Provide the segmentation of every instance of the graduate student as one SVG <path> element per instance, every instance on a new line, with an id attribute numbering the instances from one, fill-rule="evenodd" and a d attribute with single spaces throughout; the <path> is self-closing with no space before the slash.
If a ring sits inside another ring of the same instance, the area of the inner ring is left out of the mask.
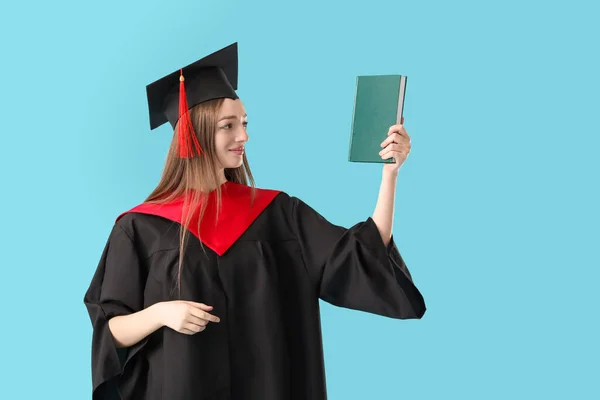
<path id="1" fill-rule="evenodd" d="M 238 70 L 237 44 L 232 44 L 147 86 L 151 129 L 169 122 L 175 130 L 160 182 L 144 202 L 118 216 L 84 299 L 93 327 L 92 354 L 93 400 L 325 400 L 326 390 L 320 321 L 319 298 L 333 305 L 399 319 L 421 319 L 426 309 L 422 295 L 416 287 L 394 241 L 392 233 L 395 185 L 398 172 L 410 149 L 410 139 L 402 125 L 392 126 L 382 146 L 382 158 L 395 157 L 396 163 L 384 165 L 377 205 L 373 215 L 349 228 L 334 225 L 301 200 L 280 190 L 255 188 L 244 148 L 248 138 L 245 107 L 236 94 Z"/>

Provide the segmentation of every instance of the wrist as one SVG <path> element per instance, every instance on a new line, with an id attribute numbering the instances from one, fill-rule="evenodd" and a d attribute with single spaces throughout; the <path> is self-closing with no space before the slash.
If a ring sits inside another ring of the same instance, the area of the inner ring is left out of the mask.
<path id="1" fill-rule="evenodd" d="M 159 328 L 165 325 L 164 310 L 164 302 L 158 302 L 148 307 L 149 314 L 151 319 L 156 327 L 157 328 Z"/>
<path id="2" fill-rule="evenodd" d="M 384 169 L 382 173 L 382 179 L 391 180 L 396 180 L 399 174 L 399 170 L 392 170 Z"/>

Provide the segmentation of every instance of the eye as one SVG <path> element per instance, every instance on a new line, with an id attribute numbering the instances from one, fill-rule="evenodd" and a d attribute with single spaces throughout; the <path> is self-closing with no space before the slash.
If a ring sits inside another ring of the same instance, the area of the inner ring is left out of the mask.
<path id="1" fill-rule="evenodd" d="M 248 126 L 248 121 L 244 121 L 246 122 L 243 122 L 243 126 L 246 127 Z"/>
<path id="2" fill-rule="evenodd" d="M 231 123 L 221 126 L 221 129 L 230 129 L 232 126 L 232 124 Z"/>

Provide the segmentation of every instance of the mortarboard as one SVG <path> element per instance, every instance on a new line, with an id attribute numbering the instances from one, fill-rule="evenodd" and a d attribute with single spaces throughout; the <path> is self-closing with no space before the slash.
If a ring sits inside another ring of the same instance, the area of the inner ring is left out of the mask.
<path id="1" fill-rule="evenodd" d="M 188 110 L 203 102 L 219 98 L 238 98 L 236 93 L 238 76 L 238 55 L 237 42 L 225 47 L 150 84 L 146 88 L 149 110 L 150 128 L 154 129 L 168 122 L 173 126 L 181 119 L 178 128 L 178 137 L 180 148 L 180 157 L 187 158 L 194 156 L 192 145 L 196 148 L 196 153 L 201 154 L 201 150 L 195 134 Z"/>

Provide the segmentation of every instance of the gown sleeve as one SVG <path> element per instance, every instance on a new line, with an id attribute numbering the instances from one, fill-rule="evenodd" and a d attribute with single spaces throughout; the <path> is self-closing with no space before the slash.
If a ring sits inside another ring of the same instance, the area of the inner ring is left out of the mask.
<path id="1" fill-rule="evenodd" d="M 418 319 L 424 315 L 426 308 L 423 297 L 413 282 L 412 277 L 400 254 L 393 237 L 386 247 L 372 217 L 349 228 L 334 225 L 301 200 L 292 197 L 292 218 L 295 232 L 301 247 L 302 254 L 309 276 L 321 299 L 333 305 L 399 319 Z"/>
<path id="2" fill-rule="evenodd" d="M 84 297 L 84 303 L 88 311 L 91 321 L 93 330 L 92 339 L 92 366 L 93 400 L 99 400 L 120 399 L 118 392 L 118 378 L 123 372 L 126 365 L 132 360 L 135 355 L 147 342 L 147 337 L 130 348 L 117 348 L 114 341 L 108 325 L 108 320 L 115 316 L 126 315 L 139 311 L 143 308 L 143 295 L 147 273 L 141 262 L 135 246 L 129 235 L 119 225 L 115 225 L 111 233 L 89 287 Z"/>

